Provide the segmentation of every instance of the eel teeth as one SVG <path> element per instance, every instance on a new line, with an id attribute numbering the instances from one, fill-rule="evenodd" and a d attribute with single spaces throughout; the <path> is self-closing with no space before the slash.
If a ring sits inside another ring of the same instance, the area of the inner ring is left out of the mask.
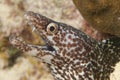
<path id="1" fill-rule="evenodd" d="M 35 27 L 33 27 L 32 30 L 33 33 L 35 31 Z"/>

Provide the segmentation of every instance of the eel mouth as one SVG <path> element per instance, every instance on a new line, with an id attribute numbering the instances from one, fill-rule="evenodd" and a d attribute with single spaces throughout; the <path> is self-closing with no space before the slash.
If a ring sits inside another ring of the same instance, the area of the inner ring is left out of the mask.
<path id="1" fill-rule="evenodd" d="M 35 26 L 27 24 L 30 26 L 31 26 L 32 32 L 33 33 L 34 33 L 39 37 L 41 38 L 44 43 L 44 45 L 36 45 L 39 46 L 45 46 L 48 51 L 55 51 L 54 47 L 52 46 L 52 42 L 48 41 L 50 40 L 46 38 L 44 34 L 41 33 L 43 32 L 38 31 Z"/>
<path id="2" fill-rule="evenodd" d="M 25 34 L 25 35 L 21 33 L 21 34 L 16 32 L 11 34 L 9 38 L 10 43 L 15 47 L 22 50 L 24 52 L 28 52 L 34 49 L 34 50 L 38 50 L 38 52 L 43 52 L 45 50 L 47 52 L 51 52 L 56 51 L 54 47 L 50 44 L 52 44 L 51 41 L 50 43 L 48 39 L 44 37 L 44 35 L 39 34 L 38 36 L 37 30 L 34 26 L 30 26 L 32 27 L 32 29 L 31 33 L 32 34 L 27 34 L 29 33 Z M 30 36 L 28 37 L 34 36 L 34 35 L 30 35 L 33 34 L 34 33 L 35 35 L 36 36 L 37 36 L 38 41 L 39 39 L 39 41 L 35 43 L 33 43 L 35 38 L 34 37 L 33 41 L 29 40 L 31 38 L 25 38 L 26 35 Z M 38 42 L 42 42 L 41 41 L 41 39 L 44 43 L 42 44 Z"/>
<path id="3" fill-rule="evenodd" d="M 28 26 L 30 26 L 25 28 L 28 28 L 30 30 L 28 31 L 24 34 L 22 33 L 23 31 L 20 33 L 16 32 L 11 34 L 10 38 L 9 39 L 11 44 L 19 49 L 20 49 L 25 52 L 32 51 L 37 50 L 35 51 L 42 52 L 46 52 L 44 51 L 49 52 L 51 52 L 56 51 L 54 47 L 53 46 L 52 42 L 47 38 L 45 34 L 42 34 L 45 32 L 43 32 L 45 27 L 51 20 L 39 14 L 29 11 L 25 13 L 24 18 L 26 22 L 25 24 Z M 33 38 L 31 34 L 32 34 L 34 33 L 34 34 L 38 36 L 35 38 L 34 39 Z M 36 40 L 37 38 L 38 42 L 37 44 L 35 43 L 34 45 L 34 43 Z M 43 43 L 42 45 L 38 43 L 42 41 L 44 44 Z M 25 38 L 27 37 L 32 37 L 30 38 Z M 32 38 L 33 40 L 31 43 L 31 40 Z M 28 27 L 32 27 L 30 28 Z M 27 29 L 23 29 L 25 30 Z"/>

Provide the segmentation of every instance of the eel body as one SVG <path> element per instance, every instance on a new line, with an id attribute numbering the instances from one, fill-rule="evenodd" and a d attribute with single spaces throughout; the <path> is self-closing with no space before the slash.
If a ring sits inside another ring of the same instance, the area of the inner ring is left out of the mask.
<path id="1" fill-rule="evenodd" d="M 120 39 L 118 38 L 114 38 L 106 40 L 99 42 L 90 37 L 80 30 L 78 30 L 69 25 L 63 23 L 57 22 L 53 20 L 34 12 L 29 11 L 25 13 L 25 18 L 28 24 L 33 27 L 33 29 L 38 35 L 42 37 L 45 43 L 45 45 L 44 46 L 38 45 L 29 44 L 24 41 L 21 37 L 16 35 L 15 33 L 13 34 L 11 34 L 10 39 L 11 44 L 24 52 L 25 52 L 29 53 L 27 54 L 33 56 L 41 60 L 46 64 L 47 64 L 51 72 L 55 79 L 56 80 L 110 80 L 109 75 L 114 71 L 113 66 L 119 61 L 120 53 L 120 47 L 119 49 Z M 115 40 L 119 41 L 116 44 Z"/>

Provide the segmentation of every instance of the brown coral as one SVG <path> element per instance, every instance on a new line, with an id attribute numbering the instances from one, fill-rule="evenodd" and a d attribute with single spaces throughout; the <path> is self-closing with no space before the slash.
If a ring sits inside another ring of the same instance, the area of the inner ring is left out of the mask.
<path id="1" fill-rule="evenodd" d="M 73 1 L 78 9 L 79 9 L 80 12 L 83 16 L 92 26 L 93 27 L 97 30 L 105 33 L 111 33 L 109 34 L 120 36 L 120 0 L 73 0 Z"/>

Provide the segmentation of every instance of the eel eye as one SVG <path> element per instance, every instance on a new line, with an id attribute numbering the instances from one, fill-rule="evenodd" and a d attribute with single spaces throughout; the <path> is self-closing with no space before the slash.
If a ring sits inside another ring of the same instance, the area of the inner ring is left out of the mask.
<path id="1" fill-rule="evenodd" d="M 57 33 L 58 29 L 58 25 L 54 23 L 50 23 L 47 27 L 47 33 L 49 34 L 53 34 Z"/>

